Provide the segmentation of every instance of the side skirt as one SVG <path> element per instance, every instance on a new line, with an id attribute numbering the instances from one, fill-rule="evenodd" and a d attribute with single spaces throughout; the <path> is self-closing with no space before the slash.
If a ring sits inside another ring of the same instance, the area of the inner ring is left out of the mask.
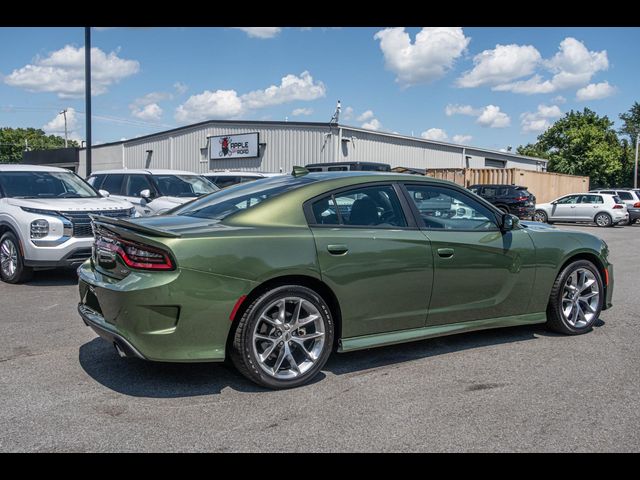
<path id="1" fill-rule="evenodd" d="M 511 326 L 543 323 L 547 321 L 545 312 L 495 318 L 441 325 L 429 326 L 415 329 L 396 331 L 342 339 L 340 341 L 338 352 L 346 352 L 413 341 L 465 332 Z"/>

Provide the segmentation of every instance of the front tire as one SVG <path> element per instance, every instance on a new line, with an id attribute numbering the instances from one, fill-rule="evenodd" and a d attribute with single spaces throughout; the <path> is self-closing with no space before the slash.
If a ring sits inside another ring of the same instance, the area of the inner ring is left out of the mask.
<path id="1" fill-rule="evenodd" d="M 31 278 L 33 272 L 32 268 L 24 266 L 24 259 L 21 252 L 19 242 L 15 235 L 11 232 L 6 232 L 0 239 L 0 276 L 3 282 L 14 284 L 25 282 Z"/>
<path id="2" fill-rule="evenodd" d="M 599 227 L 610 227 L 614 224 L 613 223 L 611 216 L 609 214 L 602 212 L 604 213 L 599 213 L 595 216 L 594 221 Z"/>
<path id="3" fill-rule="evenodd" d="M 578 260 L 568 265 L 561 271 L 553 285 L 547 310 L 547 327 L 551 330 L 570 335 L 575 335 L 588 332 L 599 317 L 602 309 L 604 298 L 604 291 L 602 279 L 600 273 L 594 264 L 586 260 Z"/>
<path id="4" fill-rule="evenodd" d="M 326 362 L 332 350 L 334 333 L 334 324 L 331 313 L 325 301 L 314 291 L 306 287 L 294 285 L 286 285 L 269 290 L 251 303 L 240 319 L 234 337 L 230 355 L 232 361 L 238 370 L 249 379 L 261 386 L 273 389 L 293 388 L 305 384 L 317 375 Z"/>

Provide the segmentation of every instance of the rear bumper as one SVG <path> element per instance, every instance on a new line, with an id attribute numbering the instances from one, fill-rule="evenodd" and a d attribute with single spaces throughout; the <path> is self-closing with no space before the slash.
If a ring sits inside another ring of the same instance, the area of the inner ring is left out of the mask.
<path id="1" fill-rule="evenodd" d="M 519 217 L 520 219 L 529 220 L 532 218 L 535 212 L 535 206 L 528 206 L 526 207 L 516 206 L 510 208 L 511 213 Z"/>
<path id="2" fill-rule="evenodd" d="M 102 338 L 113 344 L 121 355 L 127 357 L 134 357 L 147 360 L 130 342 L 111 328 L 100 314 L 80 302 L 78 305 L 78 312 L 86 325 L 90 327 Z"/>

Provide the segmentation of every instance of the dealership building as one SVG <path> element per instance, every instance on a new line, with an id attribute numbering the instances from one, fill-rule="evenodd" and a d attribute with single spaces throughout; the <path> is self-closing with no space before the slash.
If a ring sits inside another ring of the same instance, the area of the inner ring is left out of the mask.
<path id="1" fill-rule="evenodd" d="M 272 172 L 290 172 L 293 166 L 328 162 L 361 161 L 386 163 L 393 167 L 405 167 L 410 169 L 461 168 L 516 168 L 546 172 L 546 160 L 517 154 L 418 138 L 391 133 L 374 131 L 334 123 L 212 120 L 123 141 L 92 146 L 92 171 L 122 168 L 155 168 L 185 170 L 202 173 L 219 170 L 238 170 Z M 86 149 L 64 149 L 66 153 L 50 151 L 25 152 L 24 163 L 60 164 L 73 169 L 82 176 L 86 176 Z"/>

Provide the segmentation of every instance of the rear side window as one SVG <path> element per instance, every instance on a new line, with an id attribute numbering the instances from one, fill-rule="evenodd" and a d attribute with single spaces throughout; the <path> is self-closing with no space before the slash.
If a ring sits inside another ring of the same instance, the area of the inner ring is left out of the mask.
<path id="1" fill-rule="evenodd" d="M 618 196 L 613 196 L 613 199 L 616 204 L 619 204 L 624 203 L 622 199 Z"/>
<path id="2" fill-rule="evenodd" d="M 112 195 L 123 195 L 123 186 L 125 174 L 108 174 L 105 178 L 103 183 L 100 188 L 107 191 Z"/>
<path id="3" fill-rule="evenodd" d="M 600 195 L 583 195 L 581 198 L 580 203 L 585 204 L 600 204 L 605 203 Z"/>
<path id="4" fill-rule="evenodd" d="M 348 226 L 364 227 L 368 226 L 381 228 L 400 227 L 406 227 L 407 223 L 399 200 L 392 185 L 378 185 L 380 186 L 361 187 L 341 192 L 314 202 L 312 209 L 317 224 L 338 224 Z"/>
<path id="5" fill-rule="evenodd" d="M 622 200 L 634 200 L 633 196 L 630 192 L 622 191 L 618 191 L 617 194 Z"/>

